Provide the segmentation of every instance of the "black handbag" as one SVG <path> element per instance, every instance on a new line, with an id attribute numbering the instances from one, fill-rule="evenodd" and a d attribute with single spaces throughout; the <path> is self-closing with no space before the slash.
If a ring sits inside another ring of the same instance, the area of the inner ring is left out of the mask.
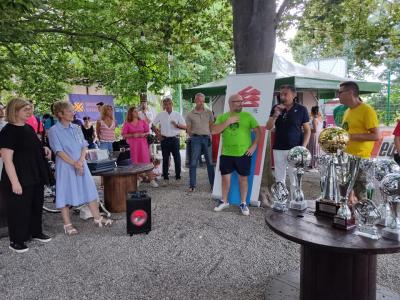
<path id="1" fill-rule="evenodd" d="M 147 141 L 148 145 L 154 144 L 158 144 L 159 142 L 156 136 L 157 135 L 150 134 L 148 135 L 147 136 Z"/>

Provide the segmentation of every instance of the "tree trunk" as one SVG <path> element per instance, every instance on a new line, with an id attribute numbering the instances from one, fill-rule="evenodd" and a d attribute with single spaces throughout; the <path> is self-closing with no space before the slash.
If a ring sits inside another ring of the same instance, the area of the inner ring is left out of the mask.
<path id="1" fill-rule="evenodd" d="M 236 63 L 236 74 L 271 72 L 276 43 L 276 26 L 275 22 L 276 14 L 276 5 L 275 0 L 232 0 L 233 10 L 233 22 L 234 44 Z"/>
<path id="2" fill-rule="evenodd" d="M 232 0 L 233 10 L 233 23 L 234 45 L 236 64 L 236 74 L 271 72 L 276 43 L 276 4 L 275 0 Z M 266 158 L 264 163 L 263 176 L 261 185 L 260 196 L 264 205 L 268 205 L 271 201 L 270 188 L 274 181 L 271 166 L 270 133 L 267 141 Z M 266 124 L 259 124 L 264 126 Z"/>

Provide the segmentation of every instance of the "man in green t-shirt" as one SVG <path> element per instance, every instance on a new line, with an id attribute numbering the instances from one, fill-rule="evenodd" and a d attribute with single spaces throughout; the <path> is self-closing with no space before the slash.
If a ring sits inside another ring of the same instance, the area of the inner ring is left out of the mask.
<path id="1" fill-rule="evenodd" d="M 217 213 L 229 206 L 227 197 L 230 188 L 231 174 L 235 170 L 238 174 L 241 202 L 240 209 L 243 215 L 249 216 L 249 210 L 246 204 L 246 200 L 248 189 L 247 177 L 250 175 L 251 157 L 255 151 L 261 135 L 261 130 L 255 118 L 249 112 L 242 112 L 242 104 L 243 100 L 240 95 L 235 94 L 229 97 L 229 105 L 230 111 L 219 116 L 212 128 L 212 134 L 217 134 L 222 133 L 222 154 L 220 157 L 220 170 L 222 177 L 222 198 L 214 209 Z M 251 132 L 253 129 L 255 133 L 255 138 L 253 142 L 251 140 Z"/>

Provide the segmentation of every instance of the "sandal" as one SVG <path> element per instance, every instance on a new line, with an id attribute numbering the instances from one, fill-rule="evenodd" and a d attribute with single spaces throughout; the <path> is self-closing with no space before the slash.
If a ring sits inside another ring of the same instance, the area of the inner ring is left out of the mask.
<path id="1" fill-rule="evenodd" d="M 109 218 L 105 218 L 101 217 L 100 218 L 96 220 L 97 219 L 94 219 L 94 223 L 96 227 L 111 226 L 113 224 L 113 220 Z"/>
<path id="2" fill-rule="evenodd" d="M 73 235 L 78 234 L 78 230 L 77 232 L 76 227 L 75 229 L 71 223 L 69 224 L 67 224 L 63 226 L 64 228 L 64 232 L 65 234 L 70 236 Z"/>

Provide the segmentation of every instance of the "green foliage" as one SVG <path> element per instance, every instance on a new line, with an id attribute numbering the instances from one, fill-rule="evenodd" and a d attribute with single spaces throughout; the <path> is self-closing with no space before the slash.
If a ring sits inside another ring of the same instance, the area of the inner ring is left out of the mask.
<path id="1" fill-rule="evenodd" d="M 52 102 L 63 97 L 72 84 L 97 84 L 103 86 L 110 93 L 116 95 L 120 104 L 137 104 L 137 95 L 148 89 L 158 94 L 166 85 L 183 84 L 196 84 L 204 80 L 214 80 L 226 74 L 226 69 L 232 66 L 232 37 L 231 30 L 232 16 L 229 1 L 225 0 L 171 0 L 167 1 L 145 0 L 98 0 L 94 1 L 80 0 L 28 0 L 12 1 L 0 0 L 0 91 L 14 91 L 36 101 L 44 109 Z M 173 61 L 168 59 L 169 52 L 173 54 Z"/>
<path id="2" fill-rule="evenodd" d="M 400 118 L 400 84 L 396 83 L 391 86 L 390 99 L 389 106 L 387 102 L 388 97 L 386 88 L 377 94 L 373 94 L 367 97 L 366 96 L 366 101 L 376 110 L 380 123 L 384 123 L 387 125 L 394 125 Z"/>
<path id="3" fill-rule="evenodd" d="M 400 52 L 400 1 L 362 0 L 337 0 L 333 1 L 321 0 L 310 0 L 299 23 L 298 32 L 295 38 L 290 44 L 293 51 L 295 60 L 304 63 L 311 59 L 338 56 L 347 56 L 349 60 L 349 65 L 355 76 L 362 77 L 366 73 L 359 70 L 369 72 L 369 66 L 376 66 L 392 59 L 398 59 Z"/>

